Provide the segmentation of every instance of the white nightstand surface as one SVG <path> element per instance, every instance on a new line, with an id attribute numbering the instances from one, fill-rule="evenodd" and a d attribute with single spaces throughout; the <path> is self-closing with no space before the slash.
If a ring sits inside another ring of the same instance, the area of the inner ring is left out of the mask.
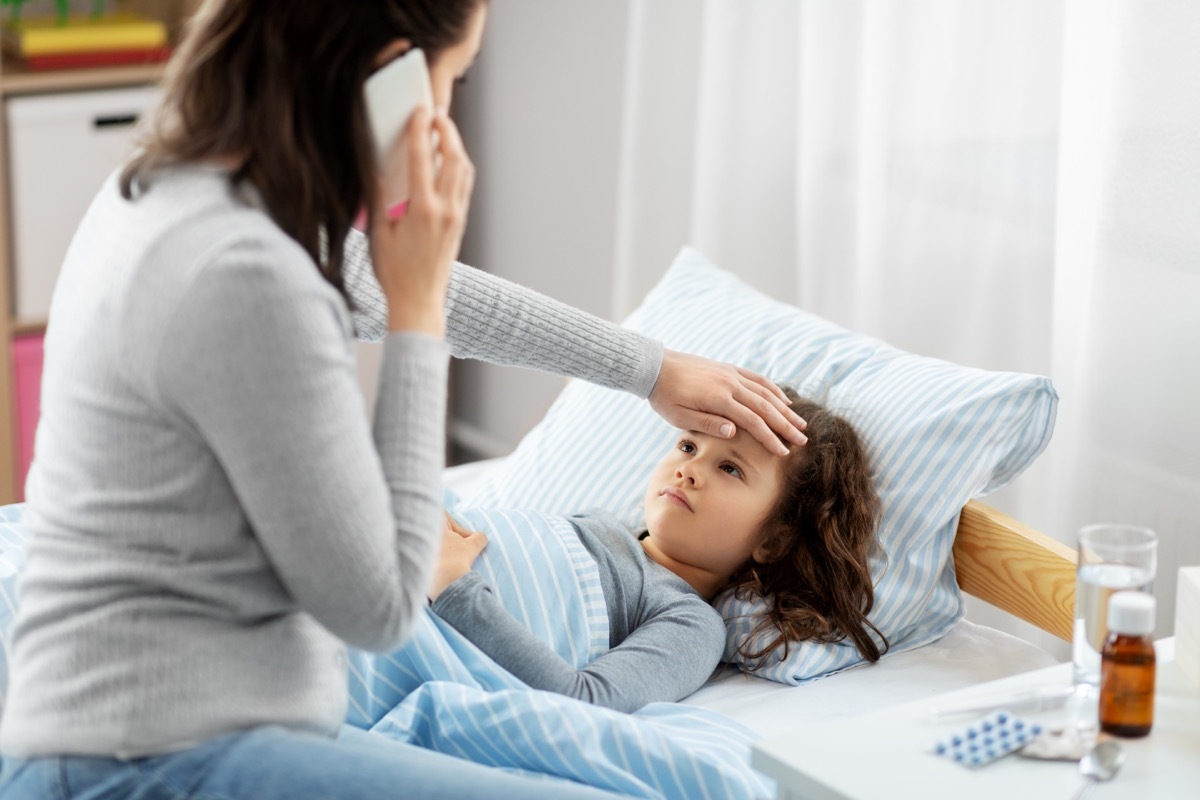
<path id="1" fill-rule="evenodd" d="M 809 800 L 889 798 L 953 798 L 957 800 L 1035 800 L 1072 797 L 1082 784 L 1076 762 L 1034 760 L 1010 755 L 981 768 L 970 769 L 933 754 L 933 745 L 972 723 L 972 717 L 935 721 L 929 711 L 933 706 L 953 706 L 1035 687 L 1068 685 L 1072 677 L 1069 662 L 942 695 L 934 700 L 909 703 L 820 725 L 810 731 L 760 741 L 754 747 L 752 765 L 779 783 L 779 797 Z M 1120 739 L 1127 755 L 1123 768 L 1112 781 L 1094 786 L 1088 798 L 1131 798 L 1135 800 L 1158 800 L 1162 798 L 1200 798 L 1200 691 L 1173 665 L 1174 639 L 1157 642 L 1158 668 L 1155 718 L 1152 733 L 1143 739 Z M 1064 711 L 1019 714 L 1025 718 L 1048 725 L 1062 720 Z"/>

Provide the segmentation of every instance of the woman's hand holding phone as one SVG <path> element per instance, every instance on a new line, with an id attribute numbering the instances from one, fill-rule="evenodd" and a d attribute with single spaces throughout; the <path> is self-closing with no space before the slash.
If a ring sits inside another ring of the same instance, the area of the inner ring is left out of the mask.
<path id="1" fill-rule="evenodd" d="M 409 194 L 407 211 L 397 219 L 390 219 L 384 198 L 389 197 L 382 177 L 377 194 L 381 207 L 375 208 L 369 238 L 376 277 L 389 304 L 389 331 L 408 330 L 424 332 L 439 337 L 444 336 L 444 303 L 451 265 L 458 255 L 465 229 L 474 179 L 474 167 L 469 159 L 456 126 L 443 111 L 434 113 L 422 105 L 413 112 L 403 134 L 393 143 L 391 157 L 406 159 Z"/>

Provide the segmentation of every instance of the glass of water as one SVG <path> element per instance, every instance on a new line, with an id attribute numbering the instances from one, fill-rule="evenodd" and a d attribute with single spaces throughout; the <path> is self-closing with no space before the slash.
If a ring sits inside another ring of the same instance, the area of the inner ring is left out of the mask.
<path id="1" fill-rule="evenodd" d="M 1078 540 L 1078 558 L 1073 639 L 1073 675 L 1076 686 L 1098 687 L 1100 675 L 1100 652 L 1108 635 L 1107 616 L 1109 598 L 1113 593 L 1124 590 L 1149 591 L 1156 572 L 1157 538 L 1153 530 L 1145 527 L 1115 524 L 1098 524 L 1082 527 Z"/>

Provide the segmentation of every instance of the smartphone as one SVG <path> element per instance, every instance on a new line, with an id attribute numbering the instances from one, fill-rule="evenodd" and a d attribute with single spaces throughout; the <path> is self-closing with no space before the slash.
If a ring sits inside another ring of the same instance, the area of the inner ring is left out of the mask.
<path id="1" fill-rule="evenodd" d="M 426 60 L 422 50 L 415 48 L 390 62 L 366 79 L 364 90 L 368 121 L 375 144 L 377 165 L 385 172 L 394 142 L 400 136 L 414 111 L 422 105 L 431 110 L 434 106 L 432 90 Z"/>

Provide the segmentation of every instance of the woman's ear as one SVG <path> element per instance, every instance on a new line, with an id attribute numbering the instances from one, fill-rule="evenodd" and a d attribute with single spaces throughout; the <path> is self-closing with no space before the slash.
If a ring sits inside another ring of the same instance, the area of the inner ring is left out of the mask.
<path id="1" fill-rule="evenodd" d="M 377 53 L 373 62 L 375 69 L 379 69 L 386 65 L 393 60 L 405 54 L 412 49 L 412 41 L 406 38 L 399 38 L 392 41 Z"/>

